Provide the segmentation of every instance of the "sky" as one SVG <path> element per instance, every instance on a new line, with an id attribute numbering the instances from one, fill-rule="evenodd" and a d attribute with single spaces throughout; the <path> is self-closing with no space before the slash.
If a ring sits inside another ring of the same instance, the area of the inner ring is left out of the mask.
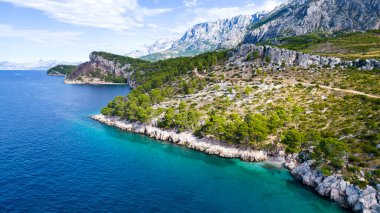
<path id="1" fill-rule="evenodd" d="M 143 46 L 148 45 L 161 38 L 180 38 L 189 28 L 198 23 L 213 21 L 238 15 L 250 15 L 260 11 L 269 11 L 279 4 L 284 0 L 0 0 L 0 61 L 29 62 L 40 60 L 54 60 L 74 62 L 80 62 L 88 60 L 89 53 L 93 51 L 105 51 L 117 54 L 125 54 Z"/>

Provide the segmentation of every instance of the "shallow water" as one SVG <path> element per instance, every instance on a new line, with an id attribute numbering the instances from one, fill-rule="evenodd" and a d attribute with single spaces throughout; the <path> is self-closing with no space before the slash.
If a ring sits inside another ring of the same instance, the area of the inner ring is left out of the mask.
<path id="1" fill-rule="evenodd" d="M 0 212 L 9 211 L 55 212 L 59 211 L 74 212 L 252 212 L 343 212 L 336 204 L 320 197 L 313 192 L 294 181 L 287 171 L 264 163 L 248 163 L 232 159 L 225 159 L 208 155 L 164 142 L 159 142 L 144 136 L 119 131 L 91 120 L 87 116 L 96 113 L 117 95 L 123 95 L 129 92 L 129 88 L 124 86 L 64 85 L 62 77 L 49 77 L 40 71 L 0 71 Z"/>

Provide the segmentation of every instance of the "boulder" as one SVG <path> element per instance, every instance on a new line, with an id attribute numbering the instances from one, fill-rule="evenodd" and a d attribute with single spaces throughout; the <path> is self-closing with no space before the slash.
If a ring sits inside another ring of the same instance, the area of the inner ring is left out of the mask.
<path id="1" fill-rule="evenodd" d="M 360 195 L 361 191 L 361 189 L 357 186 L 355 186 L 351 184 L 352 185 L 347 186 L 346 190 L 346 194 L 348 207 L 352 208 L 355 207 L 359 200 Z"/>
<path id="2" fill-rule="evenodd" d="M 368 212 L 368 213 L 372 210 L 378 207 L 378 202 L 376 196 L 377 196 L 377 192 L 376 189 L 371 186 L 366 186 L 368 187 L 360 192 L 358 203 L 354 206 L 353 210 L 357 212 Z"/>

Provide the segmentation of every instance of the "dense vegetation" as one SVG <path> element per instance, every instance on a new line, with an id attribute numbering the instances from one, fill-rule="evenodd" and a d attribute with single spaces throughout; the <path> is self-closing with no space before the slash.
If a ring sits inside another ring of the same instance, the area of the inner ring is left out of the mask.
<path id="1" fill-rule="evenodd" d="M 380 58 L 380 30 L 370 30 L 365 32 L 338 32 L 331 34 L 327 34 L 323 32 L 317 32 L 305 35 L 290 37 L 277 38 L 267 41 L 261 44 L 275 45 L 282 48 L 305 52 L 310 53 L 337 57 L 349 60 L 353 60 L 358 58 L 362 59 L 373 58 Z"/>
<path id="2" fill-rule="evenodd" d="M 77 67 L 78 66 L 70 65 L 59 65 L 55 66 L 49 69 L 47 72 L 48 75 L 67 75 L 74 71 Z"/>

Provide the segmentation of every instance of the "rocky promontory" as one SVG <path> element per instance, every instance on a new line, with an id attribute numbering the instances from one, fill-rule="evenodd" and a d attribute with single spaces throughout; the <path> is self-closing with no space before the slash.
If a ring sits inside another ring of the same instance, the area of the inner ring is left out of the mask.
<path id="1" fill-rule="evenodd" d="M 70 84 L 128 84 L 133 88 L 135 84 L 130 77 L 133 72 L 133 69 L 131 63 L 139 59 L 134 59 L 102 52 L 92 52 L 89 57 L 90 61 L 80 64 L 77 68 L 70 73 L 66 75 L 65 83 Z M 123 60 L 117 60 L 121 58 Z"/>
<path id="2" fill-rule="evenodd" d="M 291 173 L 296 179 L 300 181 L 304 184 L 314 189 L 317 193 L 334 201 L 338 203 L 344 207 L 351 209 L 355 212 L 370 213 L 380 213 L 380 184 L 377 184 L 376 189 L 372 186 L 368 186 L 364 189 L 360 189 L 359 187 L 354 185 L 347 181 L 345 181 L 341 175 L 336 175 L 324 176 L 321 171 L 317 170 L 313 167 L 315 162 L 311 160 L 303 163 L 297 166 L 292 166 L 287 168 L 291 169 Z M 286 165 L 294 165 L 289 163 Z"/>

